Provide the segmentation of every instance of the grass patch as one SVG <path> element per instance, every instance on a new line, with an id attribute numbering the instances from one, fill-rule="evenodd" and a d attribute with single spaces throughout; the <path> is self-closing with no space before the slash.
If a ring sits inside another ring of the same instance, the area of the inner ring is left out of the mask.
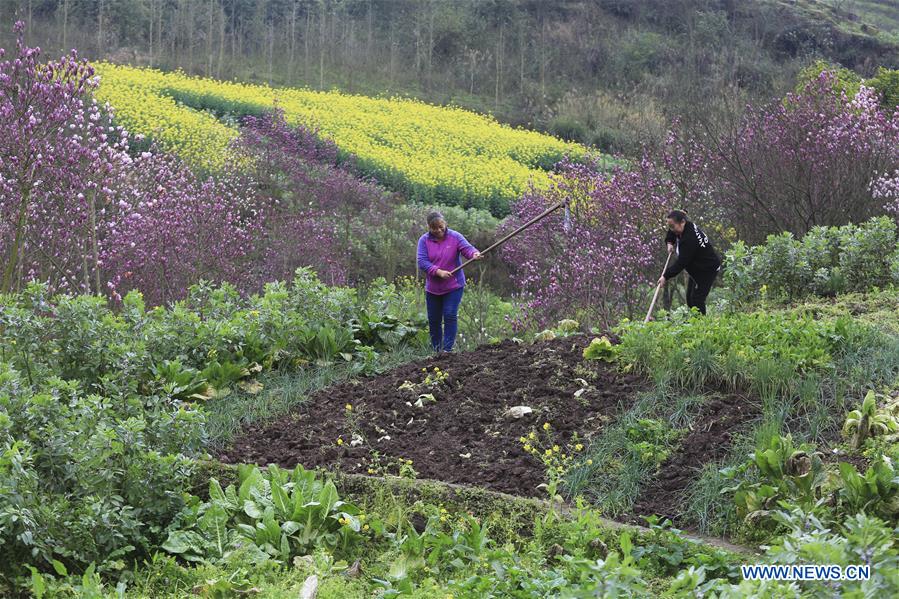
<path id="1" fill-rule="evenodd" d="M 697 413 L 686 406 L 696 407 L 702 400 L 701 395 L 673 399 L 658 390 L 640 395 L 637 402 L 589 443 L 581 463 L 570 472 L 564 484 L 570 497 L 582 496 L 605 513 L 618 514 L 629 511 L 638 495 L 642 484 L 649 480 L 675 447 L 678 439 Z"/>

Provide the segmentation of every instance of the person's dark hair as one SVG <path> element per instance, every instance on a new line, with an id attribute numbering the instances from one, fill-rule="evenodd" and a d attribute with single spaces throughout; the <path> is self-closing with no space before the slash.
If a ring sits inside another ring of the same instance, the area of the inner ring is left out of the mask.
<path id="1" fill-rule="evenodd" d="M 676 222 L 679 223 L 686 221 L 687 217 L 687 212 L 684 210 L 679 210 L 675 209 L 668 213 L 667 218 L 672 219 Z"/>
<path id="2" fill-rule="evenodd" d="M 441 212 L 437 211 L 433 211 L 427 214 L 427 223 L 429 227 L 435 222 L 439 220 L 445 220 L 445 219 Z"/>

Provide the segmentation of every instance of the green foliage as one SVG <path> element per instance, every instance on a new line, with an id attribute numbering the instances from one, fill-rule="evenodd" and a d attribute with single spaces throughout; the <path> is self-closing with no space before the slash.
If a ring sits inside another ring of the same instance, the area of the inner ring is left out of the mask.
<path id="1" fill-rule="evenodd" d="M 112 311 L 103 298 L 88 296 L 46 296 L 46 287 L 35 283 L 19 294 L 0 297 L 0 360 L 8 361 L 32 383 L 54 376 L 82 382 L 87 388 L 103 393 L 145 393 L 158 390 L 179 399 L 208 395 L 205 383 L 222 393 L 238 381 L 264 369 L 295 366 L 310 361 L 353 360 L 358 352 L 367 353 L 353 336 L 357 334 L 379 351 L 388 351 L 403 343 L 415 342 L 420 327 L 406 318 L 385 313 L 377 302 L 387 284 L 381 280 L 370 290 L 371 304 L 358 298 L 354 289 L 324 286 L 308 269 L 299 269 L 291 284 L 271 283 L 262 294 L 242 298 L 231 285 L 212 286 L 204 282 L 192 287 L 186 300 L 147 311 L 138 292 L 126 295 L 120 311 Z"/>
<path id="2" fill-rule="evenodd" d="M 893 466 L 891 460 L 885 457 L 881 457 L 868 468 L 864 475 L 860 474 L 853 465 L 845 462 L 839 464 L 839 470 L 842 488 L 838 491 L 843 512 L 849 514 L 862 512 L 866 514 L 879 516 L 891 521 L 895 520 L 899 514 L 899 472 Z"/>
<path id="3" fill-rule="evenodd" d="M 848 99 L 853 99 L 858 92 L 862 83 L 862 78 L 853 70 L 831 64 L 826 61 L 819 59 L 801 70 L 797 77 L 797 82 L 795 88 L 796 93 L 801 93 L 808 83 L 818 78 L 822 72 L 828 71 L 834 74 L 835 78 L 834 86 L 839 91 L 845 93 Z"/>
<path id="4" fill-rule="evenodd" d="M 555 136 L 570 141 L 585 144 L 590 142 L 588 127 L 583 124 L 573 117 L 565 115 L 557 117 L 551 120 L 548 125 L 548 130 Z"/>
<path id="5" fill-rule="evenodd" d="M 220 396 L 228 393 L 232 384 L 250 375 L 250 370 L 240 364 L 236 364 L 229 361 L 222 363 L 217 360 L 212 360 L 201 373 L 202 377 L 210 382 L 217 396 Z"/>
<path id="6" fill-rule="evenodd" d="M 724 489 L 723 493 L 733 492 L 738 514 L 748 522 L 757 522 L 771 516 L 780 501 L 788 502 L 808 511 L 814 508 L 821 498 L 823 486 L 826 480 L 826 473 L 821 455 L 815 452 L 811 446 L 794 447 L 791 435 L 772 437 L 767 444 L 759 447 L 743 465 L 724 471 L 725 476 L 735 478 L 739 475 L 743 478 L 736 487 Z M 755 475 L 750 478 L 747 474 Z"/>
<path id="7" fill-rule="evenodd" d="M 337 328 L 326 325 L 315 325 L 301 328 L 296 334 L 298 344 L 304 354 L 312 358 L 319 364 L 329 364 L 339 357 L 347 361 L 351 361 L 353 357 L 352 350 L 357 342 L 354 340 L 352 331 L 345 328 Z"/>
<path id="8" fill-rule="evenodd" d="M 899 282 L 895 266 L 899 252 L 896 221 L 887 217 L 877 217 L 859 225 L 850 224 L 840 227 L 815 227 L 799 241 L 787 232 L 777 235 L 769 235 L 765 244 L 749 248 L 740 241 L 726 252 L 723 279 L 728 291 L 726 297 L 738 303 L 751 303 L 760 299 L 789 302 L 811 295 L 829 296 L 855 291 L 863 292 Z"/>
<path id="9" fill-rule="evenodd" d="M 642 466 L 647 468 L 651 471 L 655 471 L 661 463 L 667 459 L 671 448 L 678 436 L 678 431 L 670 428 L 665 422 L 647 418 L 642 418 L 626 428 L 626 432 L 631 452 L 637 456 Z"/>
<path id="10" fill-rule="evenodd" d="M 848 565 L 866 564 L 871 566 L 871 579 L 867 581 L 842 581 L 838 590 L 842 596 L 895 596 L 899 591 L 899 552 L 895 544 L 895 531 L 882 520 L 863 513 L 852 514 L 836 527 L 823 522 L 813 515 L 794 508 L 775 515 L 779 524 L 788 530 L 787 534 L 773 543 L 766 553 L 766 559 L 771 563 L 790 564 L 794 563 Z M 800 591 L 806 596 L 820 596 L 833 593 L 832 584 L 825 582 L 803 582 L 801 588 L 795 583 L 782 583 L 771 585 L 772 596 L 797 595 Z M 740 590 L 760 587 L 764 583 L 742 584 Z"/>
<path id="11" fill-rule="evenodd" d="M 291 472 L 272 466 L 263 471 L 255 466 L 241 465 L 237 485 L 228 485 L 224 490 L 216 479 L 210 480 L 209 502 L 201 502 L 195 497 L 170 528 L 162 549 L 191 561 L 221 562 L 229 560 L 235 551 L 241 550 L 244 558 L 256 563 L 273 560 L 285 563 L 294 556 L 305 555 L 316 548 L 345 551 L 360 539 L 361 524 L 357 508 L 340 500 L 333 482 L 319 480 L 314 473 L 298 466 Z"/>
<path id="12" fill-rule="evenodd" d="M 876 331 L 847 317 L 816 321 L 812 316 L 799 312 L 760 312 L 725 314 L 712 317 L 688 316 L 683 319 L 623 323 L 616 331 L 622 336 L 618 351 L 620 361 L 639 371 L 651 374 L 655 379 L 697 390 L 705 385 L 720 383 L 732 389 L 750 387 L 757 383 L 769 386 L 771 395 L 799 384 L 797 374 L 832 371 L 837 357 L 873 342 Z M 765 365 L 776 366 L 767 374 L 761 370 Z"/>
<path id="13" fill-rule="evenodd" d="M 588 346 L 584 349 L 583 353 L 584 359 L 597 360 L 601 360 L 611 362 L 615 360 L 617 353 L 616 348 L 606 336 L 599 338 L 594 338 Z"/>
<path id="14" fill-rule="evenodd" d="M 11 366 L 0 363 L 0 588 L 14 577 L 23 575 L 26 562 L 45 572 L 56 560 L 77 573 L 93 562 L 98 572 L 109 573 L 122 569 L 128 559 L 146 555 L 163 537 L 164 528 L 183 506 L 182 494 L 188 487 L 193 466 L 188 456 L 199 454 L 203 440 L 203 414 L 165 396 L 103 396 L 87 392 L 79 383 L 50 378 L 32 386 Z"/>
<path id="15" fill-rule="evenodd" d="M 877 394 L 869 390 L 865 396 L 859 409 L 853 410 L 847 416 L 842 431 L 844 436 L 851 438 L 851 447 L 856 450 L 861 449 L 867 438 L 885 434 L 899 430 L 899 421 L 890 408 L 877 409 Z"/>
<path id="16" fill-rule="evenodd" d="M 47 296 L 44 285 L 33 284 L 20 294 L 0 296 L 0 592 L 27 577 L 26 563 L 36 568 L 38 577 L 47 573 L 55 559 L 74 572 L 83 572 L 92 562 L 103 577 L 122 570 L 128 561 L 149 555 L 166 537 L 166 528 L 182 508 L 193 468 L 191 458 L 202 454 L 206 439 L 204 414 L 193 402 L 226 395 L 237 383 L 258 390 L 262 386 L 246 379 L 267 369 L 295 367 L 309 361 L 351 360 L 363 369 L 375 364 L 376 352 L 354 340 L 355 326 L 378 308 L 359 299 L 354 290 L 324 286 L 311 271 L 300 269 L 292 284 L 271 283 L 262 294 L 243 298 L 232 287 L 198 284 L 181 303 L 147 310 L 139 293 L 129 293 L 115 312 L 102 298 L 86 296 Z M 196 514 L 195 533 L 221 550 L 218 507 Z M 378 347 L 386 351 L 414 338 L 415 326 L 395 317 L 387 323 L 391 331 L 403 331 L 398 336 L 383 335 Z M 368 331 L 385 331 L 371 325 Z"/>
<path id="17" fill-rule="evenodd" d="M 181 363 L 176 360 L 164 360 L 161 364 L 151 367 L 151 373 L 153 377 L 153 382 L 160 386 L 162 392 L 174 399 L 185 400 L 204 400 L 208 398 L 209 384 L 195 368 L 183 367 Z"/>
<path id="18" fill-rule="evenodd" d="M 888 69 L 884 67 L 879 67 L 875 76 L 864 81 L 866 85 L 873 88 L 880 94 L 882 104 L 888 109 L 896 109 L 899 105 L 899 70 L 895 69 Z"/>

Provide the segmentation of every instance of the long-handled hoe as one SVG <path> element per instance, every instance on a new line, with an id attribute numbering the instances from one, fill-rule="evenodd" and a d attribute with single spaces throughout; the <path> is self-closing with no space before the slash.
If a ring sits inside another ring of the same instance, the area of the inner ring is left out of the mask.
<path id="1" fill-rule="evenodd" d="M 658 295 L 661 289 L 662 283 L 658 283 L 656 287 L 654 295 L 650 306 L 645 318 L 644 323 L 649 321 L 658 297 Z M 664 275 L 664 273 L 667 269 L 671 256 L 673 252 L 669 252 L 665 264 L 663 268 L 662 275 Z"/>
<path id="2" fill-rule="evenodd" d="M 480 253 L 484 255 L 507 241 L 529 227 L 543 219 L 560 208 L 566 205 L 566 202 L 560 202 L 548 208 L 542 213 L 527 222 L 491 245 Z M 474 260 L 467 260 L 451 271 L 450 274 L 453 275 L 460 270 L 472 262 Z"/>

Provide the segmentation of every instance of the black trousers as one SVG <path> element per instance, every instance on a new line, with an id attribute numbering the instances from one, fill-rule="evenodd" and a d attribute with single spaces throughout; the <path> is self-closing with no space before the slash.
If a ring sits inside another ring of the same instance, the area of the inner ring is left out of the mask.
<path id="1" fill-rule="evenodd" d="M 704 316 L 706 313 L 706 300 L 718 273 L 717 269 L 710 272 L 698 272 L 692 275 L 688 273 L 686 296 L 687 304 L 689 308 L 696 307 Z"/>

